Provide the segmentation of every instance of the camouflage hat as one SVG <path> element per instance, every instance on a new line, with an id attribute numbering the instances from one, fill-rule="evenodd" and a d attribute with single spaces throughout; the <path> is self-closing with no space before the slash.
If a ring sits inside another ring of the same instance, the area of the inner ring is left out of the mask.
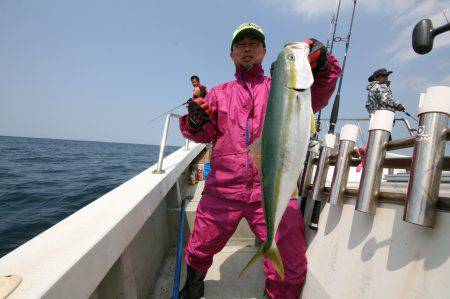
<path id="1" fill-rule="evenodd" d="M 388 70 L 384 68 L 380 68 L 382 69 L 379 69 L 373 72 L 373 73 L 368 79 L 369 83 L 370 82 L 374 81 L 374 78 L 381 75 L 389 75 L 394 72 L 392 71 L 386 71 Z"/>
<path id="2" fill-rule="evenodd" d="M 259 39 L 263 43 L 264 49 L 265 47 L 265 36 L 263 31 L 259 26 L 254 23 L 246 22 L 237 27 L 233 34 L 232 39 L 231 50 L 233 49 L 233 45 L 243 36 L 249 34 L 247 35 L 252 35 Z"/>

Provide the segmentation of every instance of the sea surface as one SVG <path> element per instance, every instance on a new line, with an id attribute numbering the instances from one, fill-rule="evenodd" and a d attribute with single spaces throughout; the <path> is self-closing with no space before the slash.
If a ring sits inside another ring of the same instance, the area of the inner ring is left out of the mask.
<path id="1" fill-rule="evenodd" d="M 100 142 L 14 137 L 0 136 L 0 258 L 6 254 L 91 202 L 125 182 L 157 162 L 159 146 Z M 173 152 L 179 147 L 167 147 L 165 156 Z"/>

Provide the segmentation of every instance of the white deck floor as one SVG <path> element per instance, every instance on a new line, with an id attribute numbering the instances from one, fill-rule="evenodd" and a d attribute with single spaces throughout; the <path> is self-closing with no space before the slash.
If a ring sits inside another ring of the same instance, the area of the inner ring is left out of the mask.
<path id="1" fill-rule="evenodd" d="M 221 298 L 225 299 L 238 298 L 262 298 L 264 287 L 265 278 L 263 274 L 263 260 L 253 266 L 242 278 L 237 278 L 240 272 L 256 251 L 256 247 L 252 246 L 226 246 L 223 250 L 214 257 L 214 261 L 212 266 L 209 270 L 205 280 L 205 298 Z M 150 298 L 154 299 L 167 298 L 171 298 L 176 257 L 176 253 L 174 252 L 166 258 L 160 277 L 154 288 Z M 185 270 L 186 266 L 183 259 L 180 288 L 184 285 L 185 277 Z"/>

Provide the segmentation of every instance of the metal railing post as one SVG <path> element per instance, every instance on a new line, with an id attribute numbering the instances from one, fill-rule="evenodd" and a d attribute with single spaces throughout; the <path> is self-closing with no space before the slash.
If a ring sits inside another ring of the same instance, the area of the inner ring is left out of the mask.
<path id="1" fill-rule="evenodd" d="M 333 149 L 334 149 L 336 140 L 336 136 L 332 134 L 325 134 L 323 142 L 320 152 L 318 162 L 316 169 L 312 187 L 311 192 L 311 200 L 313 203 L 313 208 L 310 219 L 309 224 L 310 229 L 317 229 L 319 220 L 320 213 L 324 206 L 325 202 L 323 194 L 323 189 L 325 185 L 326 179 L 328 173 L 329 163 L 329 158 Z"/>
<path id="2" fill-rule="evenodd" d="M 329 201 L 331 205 L 337 205 L 342 206 L 344 201 L 344 195 L 348 179 L 350 165 L 349 164 L 354 145 L 357 139 L 358 131 L 358 127 L 354 125 L 347 124 L 342 127 L 340 136 L 339 151 L 336 158 L 336 162 L 333 175 L 330 194 Z"/>
<path id="3" fill-rule="evenodd" d="M 161 142 L 157 167 L 157 169 L 152 173 L 160 174 L 165 172 L 162 168 L 164 155 L 164 151 L 166 146 L 168 131 L 170 125 L 170 121 L 171 117 L 175 117 L 179 118 L 182 116 L 174 113 L 170 113 L 168 114 L 167 114 Z"/>
<path id="4" fill-rule="evenodd" d="M 365 161 L 359 187 L 359 192 L 355 206 L 355 210 L 366 213 L 375 214 L 376 210 L 376 204 L 380 189 L 383 170 L 383 163 L 386 153 L 386 144 L 389 139 L 390 133 L 392 129 L 394 116 L 394 112 L 386 110 L 377 110 L 371 117 L 369 128 L 369 137 L 365 157 Z"/>
<path id="5" fill-rule="evenodd" d="M 448 117 L 450 113 L 450 87 L 440 86 L 436 86 L 428 88 L 425 96 L 421 96 L 419 106 L 419 125 L 415 141 L 410 177 L 408 187 L 403 220 L 411 223 L 429 227 L 434 227 L 434 220 L 435 210 L 437 203 L 441 179 L 446 141 L 446 137 L 448 122 Z"/>

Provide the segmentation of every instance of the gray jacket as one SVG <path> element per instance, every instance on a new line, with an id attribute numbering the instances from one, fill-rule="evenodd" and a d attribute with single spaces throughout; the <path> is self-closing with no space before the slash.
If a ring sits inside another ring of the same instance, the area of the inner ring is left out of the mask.
<path id="1" fill-rule="evenodd" d="M 400 104 L 393 97 L 392 92 L 389 86 L 391 81 L 383 82 L 377 81 L 373 81 L 368 84 L 367 88 L 368 92 L 368 97 L 365 106 L 369 114 L 373 113 L 377 110 L 388 110 L 394 112 L 398 109 L 395 108 Z"/>

